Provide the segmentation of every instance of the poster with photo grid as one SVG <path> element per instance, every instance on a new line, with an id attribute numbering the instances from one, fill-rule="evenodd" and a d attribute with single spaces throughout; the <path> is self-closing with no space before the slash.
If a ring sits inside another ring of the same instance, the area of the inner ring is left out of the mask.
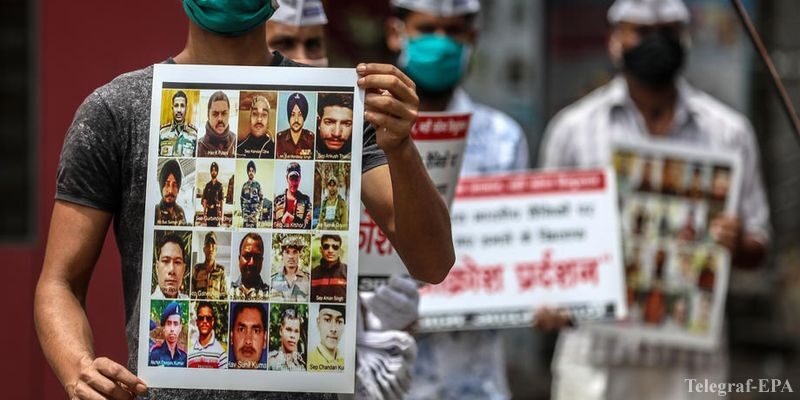
<path id="1" fill-rule="evenodd" d="M 363 91 L 356 86 L 357 74 L 353 69 L 155 65 L 154 69 L 148 162 L 145 215 L 138 359 L 138 373 L 151 387 L 300 392 L 350 393 L 354 391 L 358 238 L 363 130 Z"/>
<path id="2" fill-rule="evenodd" d="M 735 153 L 700 149 L 696 147 L 662 142 L 617 142 L 612 145 L 612 162 L 617 173 L 626 285 L 626 294 L 629 316 L 618 324 L 593 326 L 599 331 L 652 343 L 704 350 L 718 347 L 723 324 L 725 301 L 731 264 L 730 251 L 716 243 L 711 225 L 713 220 L 724 213 L 735 214 L 741 182 L 741 162 Z"/>

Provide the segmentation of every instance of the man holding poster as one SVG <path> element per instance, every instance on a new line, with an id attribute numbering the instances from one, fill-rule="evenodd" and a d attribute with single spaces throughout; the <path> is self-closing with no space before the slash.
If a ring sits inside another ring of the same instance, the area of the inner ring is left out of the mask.
<path id="1" fill-rule="evenodd" d="M 462 176 L 528 169 L 528 148 L 526 138 L 519 124 L 502 112 L 474 102 L 459 85 L 468 71 L 469 55 L 475 44 L 477 35 L 476 22 L 480 8 L 479 0 L 391 0 L 394 15 L 387 21 L 387 47 L 399 55 L 398 67 L 415 81 L 420 98 L 420 110 L 432 112 L 472 112 L 461 172 Z M 504 399 L 510 397 L 505 370 L 502 339 L 497 331 L 467 331 L 454 333 L 437 333 L 418 336 L 419 354 L 414 370 L 415 376 L 409 399 L 448 398 L 457 394 L 460 399 Z M 469 373 L 463 366 L 470 365 Z"/>
<path id="2" fill-rule="evenodd" d="M 608 46 L 610 57 L 621 72 L 615 79 L 559 113 L 548 126 L 542 150 L 543 167 L 582 167 L 610 165 L 612 141 L 632 141 L 681 143 L 718 152 L 732 152 L 741 155 L 743 177 L 739 192 L 739 206 L 734 215 L 722 214 L 712 215 L 709 231 L 712 238 L 732 253 L 734 266 L 755 267 L 764 256 L 769 239 L 768 208 L 760 173 L 758 148 L 750 124 L 744 116 L 694 88 L 680 77 L 688 42 L 689 11 L 681 0 L 657 1 L 617 0 L 608 11 L 608 20 L 612 26 Z M 580 329 L 560 335 L 554 367 L 553 398 L 609 399 L 632 398 L 665 399 L 696 399 L 685 387 L 684 378 L 707 378 L 716 382 L 724 382 L 726 374 L 724 349 L 706 355 L 705 368 L 693 367 L 690 358 L 669 364 L 666 357 L 659 359 L 657 368 L 641 368 L 649 358 L 639 346 L 626 346 L 625 340 L 607 341 Z M 652 191 L 653 164 L 645 159 L 641 181 Z M 646 305 L 647 318 L 662 312 L 655 297 L 650 297 Z M 582 347 L 598 349 L 591 353 L 606 355 L 592 361 L 575 350 Z M 650 356 L 675 352 L 662 346 L 647 347 Z M 679 302 L 673 309 L 673 321 L 683 321 L 682 307 Z M 612 364 L 612 356 L 633 360 L 621 366 Z M 580 385 L 592 378 L 598 385 Z M 666 191 L 673 192 L 672 184 L 667 182 Z"/>
<path id="3" fill-rule="evenodd" d="M 34 301 L 36 325 L 43 351 L 69 396 L 78 399 L 103 397 L 128 398 L 132 393 L 144 398 L 175 399 L 333 399 L 331 394 L 270 394 L 240 391 L 221 391 L 186 389 L 147 389 L 146 383 L 136 376 L 139 337 L 138 316 L 141 279 L 146 177 L 149 134 L 149 114 L 152 91 L 152 66 L 121 76 L 89 96 L 78 111 L 65 143 L 59 168 L 57 191 L 44 265 Z M 356 69 L 359 87 L 366 91 L 364 119 L 370 123 L 364 133 L 361 192 L 363 203 L 403 256 L 412 275 L 423 281 L 440 282 L 447 274 L 454 260 L 447 209 L 430 181 L 409 135 L 419 105 L 414 83 L 395 67 L 379 64 L 360 64 Z M 280 55 L 267 50 L 265 24 L 276 8 L 274 0 L 184 0 L 183 5 L 190 20 L 186 48 L 167 63 L 266 66 L 297 66 Z M 90 277 L 112 218 L 122 260 L 129 355 L 128 365 L 134 372 L 111 360 L 94 353 L 84 304 Z"/>

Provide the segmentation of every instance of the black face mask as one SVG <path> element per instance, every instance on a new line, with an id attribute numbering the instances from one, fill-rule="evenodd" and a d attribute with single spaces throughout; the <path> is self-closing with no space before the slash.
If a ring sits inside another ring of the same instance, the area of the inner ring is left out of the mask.
<path id="1" fill-rule="evenodd" d="M 656 87 L 662 87 L 672 84 L 683 66 L 685 59 L 685 49 L 676 35 L 668 31 L 655 31 L 644 36 L 638 45 L 623 53 L 623 69 L 631 76 L 641 83 Z"/>

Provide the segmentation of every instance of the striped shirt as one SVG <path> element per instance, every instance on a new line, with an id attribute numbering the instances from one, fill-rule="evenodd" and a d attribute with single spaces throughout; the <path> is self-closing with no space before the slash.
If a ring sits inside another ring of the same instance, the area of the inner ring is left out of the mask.
<path id="1" fill-rule="evenodd" d="M 219 341 L 217 341 L 212 330 L 210 340 L 206 346 L 201 345 L 199 340 L 195 342 L 192 348 L 190 349 L 188 359 L 188 368 L 227 368 L 228 358 L 227 352 L 223 347 Z"/>

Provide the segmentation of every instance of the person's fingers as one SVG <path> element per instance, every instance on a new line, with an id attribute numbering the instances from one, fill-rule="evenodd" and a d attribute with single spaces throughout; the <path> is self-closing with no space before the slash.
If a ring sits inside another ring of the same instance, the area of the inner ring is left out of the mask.
<path id="1" fill-rule="evenodd" d="M 406 104 L 393 97 L 372 93 L 368 93 L 365 98 L 365 110 L 379 112 L 394 116 L 409 121 L 416 121 L 418 114 Z"/>
<path id="2" fill-rule="evenodd" d="M 408 130 L 408 124 L 392 116 L 382 113 L 373 111 L 365 112 L 365 119 L 370 123 L 377 128 L 382 128 L 376 130 L 379 135 L 383 134 L 382 130 L 385 129 L 390 132 L 404 132 Z"/>
<path id="3" fill-rule="evenodd" d="M 90 369 L 81 370 L 80 380 L 96 391 L 98 393 L 107 398 L 117 400 L 127 400 L 131 398 L 131 393 L 125 390 L 119 385 L 99 372 L 98 370 L 92 368 Z"/>
<path id="4" fill-rule="evenodd" d="M 106 398 L 100 394 L 91 387 L 85 382 L 78 382 L 75 387 L 74 393 L 71 395 L 70 400 L 106 400 Z"/>
<path id="5" fill-rule="evenodd" d="M 376 93 L 374 92 L 382 93 L 381 90 L 386 90 L 394 97 L 398 99 L 402 102 L 412 106 L 417 107 L 419 103 L 419 99 L 414 89 L 396 76 L 392 75 L 368 75 L 358 79 L 358 86 L 366 91 Z"/>
<path id="6" fill-rule="evenodd" d="M 412 79 L 410 78 L 398 68 L 392 64 L 370 63 L 360 64 L 357 67 L 357 72 L 361 77 L 373 74 L 393 75 L 397 77 L 407 86 L 416 89 L 416 85 Z"/>
<path id="7" fill-rule="evenodd" d="M 98 357 L 93 363 L 94 366 L 100 373 L 114 381 L 120 382 L 124 384 L 132 391 L 137 394 L 143 394 L 147 389 L 146 384 L 138 377 L 121 365 L 105 357 Z"/>

